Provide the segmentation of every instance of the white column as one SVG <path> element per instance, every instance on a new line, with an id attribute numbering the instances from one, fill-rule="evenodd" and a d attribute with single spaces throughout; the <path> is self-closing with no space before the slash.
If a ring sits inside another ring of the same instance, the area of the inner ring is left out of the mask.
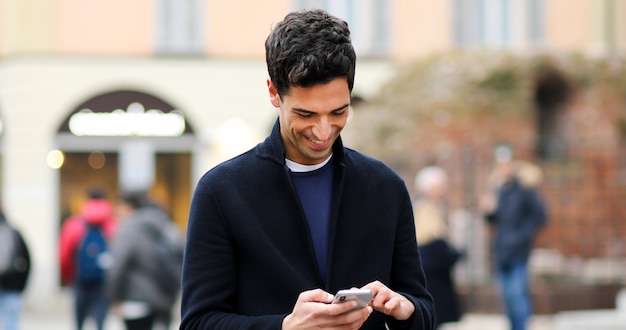
<path id="1" fill-rule="evenodd" d="M 28 245 L 31 256 L 31 271 L 25 295 L 25 305 L 44 310 L 54 310 L 60 291 L 58 269 L 58 232 L 59 219 L 58 196 L 58 172 L 47 165 L 46 158 L 50 148 L 52 138 L 47 127 L 52 120 L 41 107 L 40 99 L 31 96 L 21 92 L 8 92 L 0 95 L 3 102 L 3 113 L 5 128 L 3 140 L 4 144 L 2 159 L 2 206 L 9 221 L 19 229 Z"/>

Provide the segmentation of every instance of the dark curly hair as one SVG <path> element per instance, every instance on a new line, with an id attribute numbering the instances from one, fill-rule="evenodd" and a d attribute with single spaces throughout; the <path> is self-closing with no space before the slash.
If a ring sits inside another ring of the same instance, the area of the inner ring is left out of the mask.
<path id="1" fill-rule="evenodd" d="M 326 83 L 336 78 L 343 77 L 347 79 L 349 90 L 352 91 L 354 82 L 356 55 L 351 42 L 350 31 L 346 22 L 322 10 L 311 10 L 307 11 L 293 12 L 285 16 L 284 20 L 276 24 L 265 43 L 266 53 L 266 61 L 270 78 L 281 97 L 289 92 L 289 87 L 309 87 L 322 83 Z"/>

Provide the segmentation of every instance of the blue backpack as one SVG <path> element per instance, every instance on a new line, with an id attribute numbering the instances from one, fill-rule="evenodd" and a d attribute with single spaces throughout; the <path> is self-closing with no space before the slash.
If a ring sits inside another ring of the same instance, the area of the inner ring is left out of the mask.
<path id="1" fill-rule="evenodd" d="M 106 239 L 100 226 L 92 224 L 86 224 L 86 229 L 82 240 L 77 250 L 77 282 L 84 284 L 94 284 L 103 283 L 105 279 L 105 273 L 107 266 L 108 248 Z"/>

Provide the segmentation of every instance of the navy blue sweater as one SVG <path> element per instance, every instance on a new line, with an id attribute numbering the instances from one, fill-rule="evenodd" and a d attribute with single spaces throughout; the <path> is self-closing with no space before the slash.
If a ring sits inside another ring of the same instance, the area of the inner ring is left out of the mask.
<path id="1" fill-rule="evenodd" d="M 383 163 L 344 147 L 339 139 L 334 146 L 335 168 L 330 222 L 326 282 L 320 273 L 306 219 L 285 164 L 285 150 L 276 123 L 270 136 L 253 149 L 210 170 L 199 181 L 194 194 L 190 212 L 182 284 L 182 329 L 280 329 L 284 317 L 291 312 L 299 294 L 306 290 L 321 288 L 332 293 L 339 289 L 362 286 L 377 279 L 413 301 L 415 312 L 409 322 L 398 322 L 378 312 L 372 314 L 362 329 L 383 329 L 386 321 L 392 329 L 433 329 L 434 311 L 432 298 L 425 288 L 425 281 L 415 237 L 411 200 L 403 180 Z"/>

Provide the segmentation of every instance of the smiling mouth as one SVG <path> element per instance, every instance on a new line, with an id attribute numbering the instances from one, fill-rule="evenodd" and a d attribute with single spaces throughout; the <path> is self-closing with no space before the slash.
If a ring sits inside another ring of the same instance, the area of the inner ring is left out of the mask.
<path id="1" fill-rule="evenodd" d="M 306 138 L 315 149 L 323 149 L 327 147 L 329 145 L 330 141 L 330 140 L 323 141 L 309 138 L 310 137 L 306 137 Z"/>

